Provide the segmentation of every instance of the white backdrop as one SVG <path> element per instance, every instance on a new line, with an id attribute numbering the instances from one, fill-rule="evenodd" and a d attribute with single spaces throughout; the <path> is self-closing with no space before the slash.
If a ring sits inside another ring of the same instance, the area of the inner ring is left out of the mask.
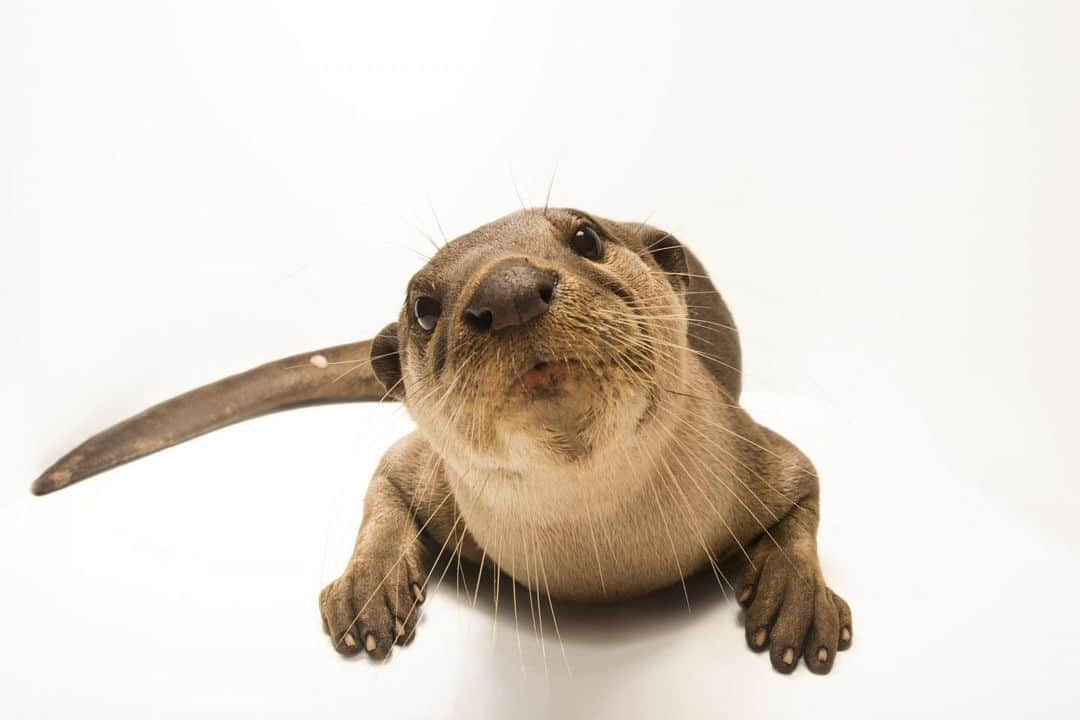
<path id="1" fill-rule="evenodd" d="M 0 374 L 0 713 L 6 717 L 511 717 L 766 717 L 1001 716 L 1064 709 L 1080 669 L 1074 448 L 1080 352 L 1076 335 L 1080 96 L 1079 6 L 1072 2 L 672 3 L 641 9 L 626 3 L 337 3 L 0 1 Z M 727 297 L 743 332 L 747 408 L 806 449 L 824 478 L 821 550 L 829 582 L 853 604 L 856 641 L 828 677 L 779 675 L 745 647 L 736 606 L 699 585 L 689 615 L 678 592 L 599 610 L 565 610 L 559 640 L 515 625 L 445 585 L 427 606 L 416 642 L 385 665 L 339 659 L 321 632 L 315 596 L 343 568 L 360 515 L 360 500 L 379 455 L 410 423 L 395 407 L 329 407 L 273 416 L 208 436 L 45 498 L 31 498 L 28 485 L 42 469 L 89 434 L 170 395 L 275 357 L 370 336 L 391 319 L 431 237 L 459 234 L 525 204 L 541 204 L 553 174 L 552 201 L 620 219 L 649 219 L 694 247 Z"/>

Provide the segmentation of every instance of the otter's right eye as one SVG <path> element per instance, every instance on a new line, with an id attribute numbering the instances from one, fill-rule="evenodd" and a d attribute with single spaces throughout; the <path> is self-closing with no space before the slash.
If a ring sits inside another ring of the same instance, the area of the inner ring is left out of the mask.
<path id="1" fill-rule="evenodd" d="M 436 299 L 426 296 L 421 296 L 414 301 L 414 311 L 418 324 L 426 331 L 430 331 L 434 329 L 441 313 L 441 304 Z"/>
<path id="2" fill-rule="evenodd" d="M 591 260 L 599 260 L 603 254 L 603 242 L 597 230 L 589 224 L 582 224 L 575 232 L 570 241 L 570 245 L 576 253 Z"/>

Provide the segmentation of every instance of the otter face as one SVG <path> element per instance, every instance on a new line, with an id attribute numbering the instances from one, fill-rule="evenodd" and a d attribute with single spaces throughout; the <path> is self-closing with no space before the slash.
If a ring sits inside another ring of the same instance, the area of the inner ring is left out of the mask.
<path id="1" fill-rule="evenodd" d="M 632 433 L 656 406 L 665 387 L 673 387 L 685 361 L 687 264 L 681 246 L 672 236 L 645 225 L 616 223 L 569 209 L 519 211 L 447 243 L 411 280 L 399 320 L 382 331 L 372 345 L 372 366 L 388 393 L 401 399 L 439 454 L 467 463 L 477 454 L 506 468 L 526 468 L 536 463 L 583 462 L 622 433 Z"/>

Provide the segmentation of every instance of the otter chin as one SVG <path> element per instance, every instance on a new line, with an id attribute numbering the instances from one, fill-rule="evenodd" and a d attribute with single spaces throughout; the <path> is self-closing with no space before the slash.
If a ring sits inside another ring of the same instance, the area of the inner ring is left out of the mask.
<path id="1" fill-rule="evenodd" d="M 526 457 L 525 464 L 539 462 L 556 464 L 583 459 L 595 449 L 595 443 L 586 439 L 593 436 L 597 419 L 595 409 L 605 400 L 604 381 L 599 367 L 579 359 L 538 360 L 527 370 L 521 373 L 510 383 L 504 400 L 493 409 L 490 416 L 498 419 L 494 423 L 498 448 L 482 454 L 489 460 L 508 455 L 520 460 Z M 507 467 L 515 464 L 509 461 Z"/>
<path id="2" fill-rule="evenodd" d="M 531 368 L 519 376 L 511 386 L 511 392 L 518 392 L 531 398 L 542 399 L 554 399 L 564 396 L 581 377 L 581 364 L 575 360 L 567 360 L 549 361 L 543 360 L 538 362 Z"/>
<path id="3" fill-rule="evenodd" d="M 819 480 L 811 462 L 790 441 L 756 422 L 740 404 L 742 365 L 739 335 L 728 307 L 694 254 L 670 233 L 640 222 L 617 222 L 578 210 L 546 208 L 516 212 L 449 241 L 408 281 L 399 315 L 371 340 L 292 356 L 206 386 L 160 404 L 91 438 L 48 469 L 32 486 L 37 495 L 52 492 L 104 470 L 209 431 L 263 413 L 314 403 L 388 399 L 402 402 L 418 427 L 388 450 L 370 482 L 354 551 L 340 577 L 323 589 L 317 605 L 336 651 L 382 658 L 411 639 L 437 562 L 461 558 L 492 574 L 505 602 L 527 592 L 531 611 L 556 613 L 554 601 L 611 602 L 682 583 L 689 573 L 707 572 L 745 608 L 745 640 L 754 651 L 766 651 L 775 670 L 790 673 L 801 659 L 815 673 L 827 673 L 853 637 L 850 607 L 826 582 L 818 557 Z M 738 578 L 726 577 L 727 559 L 744 562 Z"/>

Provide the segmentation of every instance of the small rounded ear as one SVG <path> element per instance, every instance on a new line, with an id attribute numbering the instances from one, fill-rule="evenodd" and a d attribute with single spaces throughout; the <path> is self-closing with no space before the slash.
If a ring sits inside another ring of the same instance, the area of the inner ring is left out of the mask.
<path id="1" fill-rule="evenodd" d="M 687 259 L 682 245 L 673 235 L 648 226 L 644 238 L 645 254 L 651 257 L 668 277 L 673 286 L 678 290 L 685 290 L 689 283 Z"/>
<path id="2" fill-rule="evenodd" d="M 388 397 L 392 397 L 400 401 L 405 400 L 405 389 L 402 378 L 399 350 L 398 323 L 394 322 L 382 329 L 372 341 L 370 352 L 371 366 L 376 377 L 386 392 Z"/>

